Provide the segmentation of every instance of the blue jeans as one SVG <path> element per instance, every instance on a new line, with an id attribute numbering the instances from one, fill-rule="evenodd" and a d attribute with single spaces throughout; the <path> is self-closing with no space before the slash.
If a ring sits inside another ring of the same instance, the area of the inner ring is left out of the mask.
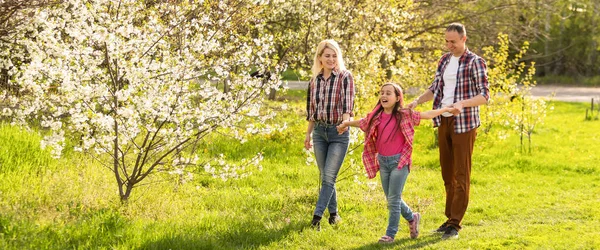
<path id="1" fill-rule="evenodd" d="M 326 208 L 332 213 L 337 213 L 337 199 L 335 187 L 337 176 L 347 152 L 349 144 L 349 130 L 340 135 L 338 133 L 335 125 L 329 125 L 316 123 L 312 133 L 314 152 L 317 163 L 320 173 L 321 186 L 314 214 L 322 217 Z"/>
<path id="2" fill-rule="evenodd" d="M 394 238 L 398 230 L 399 221 L 400 215 L 408 221 L 413 220 L 413 213 L 406 203 L 402 199 L 402 192 L 409 173 L 408 166 L 401 167 L 403 169 L 398 169 L 400 154 L 398 154 L 391 156 L 384 156 L 378 155 L 377 158 L 380 165 L 380 174 L 382 185 L 388 204 L 389 215 L 388 226 L 386 231 L 386 235 Z"/>

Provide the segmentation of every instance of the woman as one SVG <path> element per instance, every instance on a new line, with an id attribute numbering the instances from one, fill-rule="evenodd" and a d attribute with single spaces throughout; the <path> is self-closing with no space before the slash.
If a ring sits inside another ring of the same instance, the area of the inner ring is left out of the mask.
<path id="1" fill-rule="evenodd" d="M 354 100 L 354 84 L 352 74 L 346 70 L 339 45 L 334 40 L 324 40 L 318 44 L 312 68 L 312 75 L 307 92 L 307 121 L 309 122 L 304 143 L 306 149 L 311 149 L 311 133 L 313 140 L 315 156 L 320 173 L 321 186 L 311 225 L 320 231 L 320 222 L 326 208 L 330 211 L 329 222 L 332 226 L 341 220 L 337 208 L 337 199 L 335 185 L 337 176 L 346 154 L 349 143 L 349 133 L 347 128 L 339 135 L 336 126 L 351 119 Z"/>

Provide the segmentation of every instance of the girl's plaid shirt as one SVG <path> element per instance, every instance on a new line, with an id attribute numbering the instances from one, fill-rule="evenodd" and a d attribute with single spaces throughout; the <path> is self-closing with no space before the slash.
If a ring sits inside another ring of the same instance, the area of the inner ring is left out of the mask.
<path id="1" fill-rule="evenodd" d="M 464 54 L 459 58 L 459 66 L 457 74 L 457 83 L 455 88 L 454 103 L 475 97 L 477 95 L 481 95 L 487 100 L 489 100 L 489 85 L 486 70 L 486 62 L 480 57 L 466 49 Z M 444 84 L 443 79 L 443 75 L 450 60 L 452 53 L 446 53 L 441 57 L 435 74 L 435 78 L 429 89 L 434 94 L 433 109 L 440 109 L 443 96 L 443 90 Z M 479 106 L 475 107 L 465 107 L 461 113 L 456 117 L 455 124 L 455 133 L 464 133 L 480 126 L 481 123 L 479 113 Z M 441 123 L 441 116 L 433 118 L 434 127 L 439 127 Z"/>
<path id="2" fill-rule="evenodd" d="M 376 139 L 377 141 L 377 126 L 380 122 L 380 114 L 373 118 L 375 111 L 379 109 L 380 103 L 372 112 L 367 115 L 367 118 L 360 119 L 360 129 L 366 133 L 362 160 L 369 179 L 371 179 L 375 177 L 380 168 L 377 158 Z M 412 155 L 414 132 L 414 126 L 418 126 L 420 123 L 420 113 L 412 110 L 404 109 L 401 112 L 402 118 L 400 126 L 401 126 L 401 132 L 405 139 L 405 146 L 402 150 L 398 165 L 398 169 L 408 165 L 409 169 L 412 163 Z M 369 119 L 375 119 L 371 125 L 370 130 L 368 127 Z"/>
<path id="3" fill-rule="evenodd" d="M 353 111 L 355 89 L 354 84 L 353 77 L 350 71 L 334 69 L 330 77 L 326 83 L 322 73 L 318 75 L 309 82 L 307 93 L 307 106 L 306 104 L 307 115 L 306 119 L 309 121 L 321 122 L 329 124 L 338 124 L 342 122 L 344 113 L 348 113 L 353 116 L 352 109 Z"/>

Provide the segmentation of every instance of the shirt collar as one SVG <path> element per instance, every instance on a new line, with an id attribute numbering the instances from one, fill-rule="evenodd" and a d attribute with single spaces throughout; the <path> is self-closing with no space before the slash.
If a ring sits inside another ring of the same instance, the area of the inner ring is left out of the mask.
<path id="1" fill-rule="evenodd" d="M 340 72 L 341 71 L 337 68 L 334 68 L 332 71 L 332 75 L 338 76 Z M 318 77 L 324 78 L 323 75 L 324 69 L 321 69 L 321 70 L 318 75 Z"/>
<path id="2" fill-rule="evenodd" d="M 468 47 L 465 46 L 465 50 L 461 56 L 460 56 L 459 60 L 461 60 L 471 52 L 469 51 Z"/>

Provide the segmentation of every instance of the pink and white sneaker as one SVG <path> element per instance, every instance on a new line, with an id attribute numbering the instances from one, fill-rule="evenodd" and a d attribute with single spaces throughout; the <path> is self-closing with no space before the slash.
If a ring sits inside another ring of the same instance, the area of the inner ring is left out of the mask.
<path id="1" fill-rule="evenodd" d="M 413 220 L 408 222 L 408 224 L 410 231 L 410 237 L 413 239 L 417 238 L 419 235 L 419 228 L 421 216 L 419 213 L 413 213 Z"/>

